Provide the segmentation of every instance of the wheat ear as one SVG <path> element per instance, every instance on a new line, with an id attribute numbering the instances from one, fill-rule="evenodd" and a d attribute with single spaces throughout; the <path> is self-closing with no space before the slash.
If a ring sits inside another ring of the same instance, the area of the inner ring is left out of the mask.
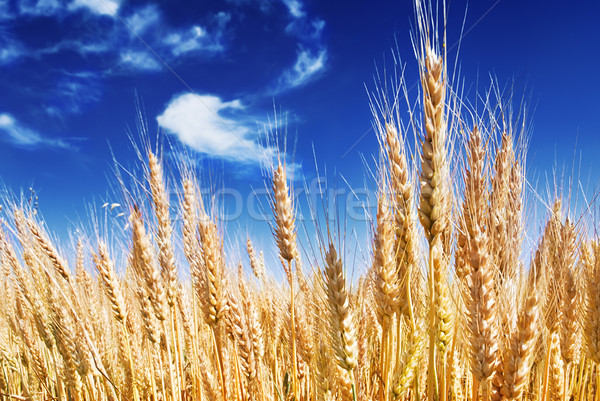
<path id="1" fill-rule="evenodd" d="M 27 225 L 31 233 L 46 255 L 51 262 L 56 272 L 66 280 L 70 281 L 71 276 L 67 265 L 63 258 L 59 255 L 55 248 L 47 238 L 41 231 L 37 224 L 31 219 L 27 219 Z"/>
<path id="2" fill-rule="evenodd" d="M 263 282 L 265 279 L 265 268 L 261 260 L 257 256 L 254 248 L 252 242 L 248 236 L 246 243 L 246 248 L 249 258 L 251 267 L 254 274 L 259 281 Z"/>
<path id="3" fill-rule="evenodd" d="M 595 364 L 600 364 L 600 243 L 596 241 L 592 241 L 588 244 L 583 244 L 581 250 L 581 256 L 586 272 L 586 303 L 584 323 L 584 328 L 585 342 L 589 356 Z"/>
<path id="4" fill-rule="evenodd" d="M 279 163 L 277 167 L 273 172 L 272 186 L 273 194 L 272 208 L 275 220 L 274 231 L 275 236 L 280 253 L 283 259 L 289 262 L 297 256 L 296 232 L 292 201 L 290 197 L 287 180 L 285 166 Z"/>
<path id="5" fill-rule="evenodd" d="M 538 335 L 537 331 L 539 326 L 539 294 L 534 280 L 532 280 L 532 285 L 527 288 L 528 294 L 524 305 L 517 322 L 517 329 L 511 336 L 508 351 L 503 362 L 501 391 L 501 394 L 509 400 L 519 399 L 523 393 L 529 376 L 534 355 L 535 345 Z"/>
<path id="6" fill-rule="evenodd" d="M 382 328 L 381 349 L 379 370 L 382 377 L 384 395 L 388 395 L 393 351 L 392 336 L 392 321 L 398 305 L 400 293 L 396 263 L 394 256 L 394 237 L 387 196 L 382 191 L 378 201 L 377 224 L 374 241 L 374 257 L 373 264 L 374 292 L 377 308 L 377 316 Z"/>
<path id="7" fill-rule="evenodd" d="M 126 315 L 125 301 L 120 287 L 120 283 L 114 269 L 113 265 L 108 256 L 108 252 L 105 244 L 100 242 L 98 249 L 98 253 L 93 255 L 94 263 L 102 282 L 102 287 L 104 290 L 106 295 L 110 302 L 113 311 L 113 315 L 117 321 L 124 322 Z"/>
<path id="8" fill-rule="evenodd" d="M 225 296 L 225 291 L 224 264 L 222 252 L 222 241 L 219 235 L 216 224 L 202 211 L 198 228 L 202 250 L 203 271 L 202 275 L 205 279 L 199 288 L 199 301 L 203 309 L 204 319 L 211 329 L 214 343 L 216 347 L 221 388 L 223 399 L 226 400 L 228 392 L 226 386 L 226 380 L 225 359 L 227 356 L 223 346 L 223 340 L 221 334 L 221 322 L 227 310 L 227 302 Z"/>
<path id="9" fill-rule="evenodd" d="M 549 361 L 550 365 L 550 373 L 548 385 L 548 393 L 551 400 L 563 400 L 565 390 L 564 369 L 564 363 L 561 356 L 560 345 L 560 340 L 558 332 L 553 332 L 550 336 L 550 345 L 548 351 L 550 355 Z"/>
<path id="10" fill-rule="evenodd" d="M 388 198 L 382 193 L 378 201 L 377 224 L 374 241 L 374 258 L 373 262 L 374 272 L 375 296 L 377 301 L 378 311 L 378 318 L 385 330 L 389 325 L 398 304 L 398 299 L 400 295 L 397 270 L 394 255 L 394 237 L 391 217 L 389 211 Z"/>
<path id="11" fill-rule="evenodd" d="M 175 297 L 177 293 L 177 285 L 178 277 L 171 237 L 172 235 L 172 226 L 169 214 L 169 201 L 166 188 L 164 181 L 163 172 L 161 164 L 157 157 L 150 151 L 148 152 L 149 168 L 149 180 L 157 223 L 156 242 L 158 246 L 158 260 L 166 285 L 166 298 L 168 305 L 172 308 L 176 302 Z"/>
<path id="12" fill-rule="evenodd" d="M 575 268 L 575 261 L 577 248 L 575 228 L 568 218 L 562 228 L 561 237 L 561 247 L 559 264 L 560 262 L 564 268 L 563 283 L 564 287 L 562 311 L 563 320 L 560 333 L 561 347 L 562 356 L 567 365 L 573 362 L 578 355 L 579 349 L 579 345 L 580 325 L 579 326 L 580 297 Z"/>
<path id="13" fill-rule="evenodd" d="M 426 48 L 421 70 L 421 78 L 423 89 L 423 107 L 425 134 L 421 144 L 421 186 L 419 208 L 419 217 L 429 244 L 429 260 L 430 322 L 429 375 L 429 395 L 431 399 L 438 392 L 444 401 L 446 396 L 445 383 L 445 357 L 447 346 L 451 339 L 452 326 L 447 278 L 448 253 L 451 241 L 451 227 L 450 223 L 451 207 L 451 193 L 449 185 L 449 168 L 447 158 L 448 135 L 445 111 L 445 97 L 446 85 L 445 67 L 442 57 L 430 48 L 427 40 Z M 439 349 L 442 369 L 438 391 L 435 350 L 436 346 Z"/>
<path id="14" fill-rule="evenodd" d="M 151 241 L 145 229 L 140 210 L 133 208 L 131 215 L 132 237 L 133 248 L 132 249 L 132 263 L 134 268 L 138 275 L 144 282 L 151 305 L 158 320 L 165 321 L 164 305 L 165 301 L 164 288 L 160 272 L 156 265 Z"/>
<path id="15" fill-rule="evenodd" d="M 329 307 L 331 326 L 330 330 L 333 341 L 333 347 L 336 353 L 340 367 L 350 372 L 356 367 L 357 361 L 357 345 L 355 329 L 355 324 L 346 285 L 342 262 L 337 253 L 333 244 L 330 244 L 325 256 L 325 277 L 326 289 Z"/>
<path id="16" fill-rule="evenodd" d="M 280 257 L 285 261 L 284 266 L 287 264 L 287 275 L 290 286 L 290 310 L 292 358 L 292 389 L 294 400 L 298 400 L 298 357 L 296 347 L 295 297 L 294 290 L 294 281 L 291 270 L 291 266 L 292 260 L 297 259 L 298 253 L 297 249 L 295 220 L 292 201 L 289 192 L 285 166 L 279 162 L 277 168 L 273 170 L 272 185 L 273 192 L 271 205 L 275 219 L 274 232 L 275 238 L 278 246 Z"/>
<path id="17" fill-rule="evenodd" d="M 411 279 L 418 260 L 418 237 L 415 223 L 417 219 L 414 204 L 414 196 L 412 183 L 410 179 L 403 140 L 397 129 L 392 124 L 386 124 L 386 135 L 387 153 L 389 162 L 391 186 L 395 195 L 394 209 L 395 213 L 395 230 L 396 236 L 395 251 L 400 287 L 400 293 L 404 299 L 400 304 L 401 311 L 410 321 L 412 326 L 415 326 L 411 292 Z"/>
<path id="18" fill-rule="evenodd" d="M 500 147 L 496 155 L 494 169 L 494 174 L 492 178 L 492 187 L 490 195 L 490 203 L 488 223 L 488 235 L 490 239 L 490 254 L 494 263 L 498 266 L 498 270 L 502 277 L 514 277 L 516 266 L 509 265 L 507 261 L 511 260 L 507 256 L 510 251 L 508 243 L 510 233 L 508 231 L 508 207 L 510 188 L 511 168 L 514 162 L 514 155 L 512 141 L 512 136 L 505 132 L 502 135 Z"/>
<path id="19" fill-rule="evenodd" d="M 487 207 L 485 185 L 485 176 L 484 149 L 480 131 L 475 127 L 471 133 L 468 146 L 469 150 L 465 175 L 465 197 L 463 207 L 463 232 L 461 238 L 464 242 L 459 241 L 459 247 L 463 248 L 465 260 L 465 275 L 467 292 L 465 298 L 467 313 L 467 328 L 470 347 L 470 363 L 473 374 L 477 380 L 482 385 L 484 400 L 488 400 L 493 389 L 492 381 L 500 361 L 498 354 L 499 346 L 497 322 L 497 308 L 492 267 L 489 254 L 489 244 L 485 227 L 485 212 Z"/>

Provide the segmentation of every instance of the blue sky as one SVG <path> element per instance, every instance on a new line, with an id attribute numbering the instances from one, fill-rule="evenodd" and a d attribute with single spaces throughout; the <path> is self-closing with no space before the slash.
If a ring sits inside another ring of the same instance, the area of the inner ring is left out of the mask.
<path id="1" fill-rule="evenodd" d="M 366 88 L 373 91 L 375 70 L 393 67 L 392 49 L 397 49 L 406 65 L 405 76 L 409 83 L 418 79 L 410 37 L 414 21 L 411 1 L 378 1 L 238 0 L 182 2 L 110 0 L 0 0 L 0 176 L 3 184 L 14 192 L 34 186 L 46 221 L 61 234 L 85 213 L 87 203 L 111 201 L 112 153 L 124 166 L 136 162 L 127 132 L 136 132 L 136 98 L 141 105 L 152 138 L 161 130 L 167 140 L 190 152 L 206 175 L 218 176 L 221 187 L 237 188 L 245 197 L 250 188 L 263 188 L 259 162 L 273 153 L 273 145 L 264 143 L 258 129 L 273 119 L 274 109 L 287 128 L 287 154 L 308 181 L 316 176 L 313 158 L 313 146 L 321 169 L 338 173 L 336 186 L 345 187 L 344 179 L 359 187 L 365 175 L 363 159 L 371 160 L 377 151 L 377 140 L 370 130 L 372 122 Z M 597 27 L 600 5 L 595 2 L 575 2 L 567 6 L 564 2 L 500 0 L 462 1 L 451 1 L 448 26 L 448 46 L 458 42 L 464 17 L 466 34 L 461 41 L 459 60 L 460 76 L 469 97 L 488 85 L 492 74 L 502 86 L 514 82 L 518 93 L 525 93 L 529 106 L 528 122 L 532 124 L 529 156 L 531 177 L 541 177 L 556 164 L 570 166 L 575 150 L 585 178 L 598 164 L 595 156 L 600 144 L 600 82 L 596 79 L 600 53 L 600 36 Z M 251 230 L 247 215 L 233 224 L 242 230 Z M 451 47 L 450 55 L 453 60 L 459 47 Z"/>

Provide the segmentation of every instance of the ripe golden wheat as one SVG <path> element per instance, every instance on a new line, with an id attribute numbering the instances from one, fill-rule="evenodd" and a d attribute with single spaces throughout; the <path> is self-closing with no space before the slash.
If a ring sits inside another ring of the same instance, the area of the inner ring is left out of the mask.
<path id="1" fill-rule="evenodd" d="M 182 171 L 179 186 L 182 194 L 179 204 L 170 204 L 166 176 L 160 155 L 148 150 L 144 181 L 152 206 L 143 211 L 143 199 L 128 198 L 129 238 L 125 243 L 80 234 L 74 250 L 58 247 L 32 210 L 14 203 L 2 210 L 0 236 L 0 400 L 165 400 L 263 401 L 518 400 L 600 400 L 600 241 L 587 235 L 585 214 L 575 221 L 557 198 L 532 252 L 524 244 L 524 157 L 516 131 L 472 113 L 461 113 L 461 103 L 449 83 L 444 43 L 439 42 L 431 12 L 423 2 L 417 2 L 418 41 L 415 46 L 422 90 L 420 124 L 402 125 L 398 105 L 383 101 L 375 106 L 375 127 L 381 146 L 377 211 L 373 221 L 372 251 L 357 280 L 350 280 L 340 239 L 330 230 L 320 235 L 319 264 L 309 275 L 303 269 L 293 198 L 284 158 L 278 158 L 270 170 L 272 230 L 282 266 L 268 266 L 249 238 L 239 240 L 249 257 L 235 263 L 225 255 L 223 224 L 205 205 L 191 170 Z M 410 150 L 407 127 L 416 130 L 417 150 Z M 282 268 L 285 279 L 279 283 L 271 272 Z M 177 223 L 171 219 L 174 209 L 182 217 Z M 241 264 L 249 266 L 254 276 L 246 275 Z"/>

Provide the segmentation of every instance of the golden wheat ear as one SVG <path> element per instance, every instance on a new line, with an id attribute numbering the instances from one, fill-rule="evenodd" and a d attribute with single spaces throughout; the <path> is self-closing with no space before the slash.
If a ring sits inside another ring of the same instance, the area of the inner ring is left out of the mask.
<path id="1" fill-rule="evenodd" d="M 178 273 L 174 255 L 172 240 L 172 227 L 169 210 L 170 208 L 167 189 L 165 183 L 162 166 L 158 158 L 151 151 L 148 152 L 149 168 L 149 180 L 155 211 L 157 222 L 156 235 L 155 240 L 158 246 L 158 260 L 164 280 L 166 289 L 166 300 L 170 308 L 175 306 L 176 301 Z"/>
<path id="2" fill-rule="evenodd" d="M 288 262 L 296 258 L 298 254 L 296 239 L 296 233 L 295 220 L 293 206 L 289 191 L 285 165 L 279 163 L 277 167 L 273 172 L 272 185 L 273 196 L 272 207 L 275 220 L 274 234 L 282 258 Z"/>
<path id="3" fill-rule="evenodd" d="M 519 399 L 525 391 L 528 384 L 529 379 L 534 356 L 536 342 L 539 335 L 539 293 L 535 279 L 530 279 L 530 283 L 527 287 L 527 294 L 525 302 L 519 315 L 516 329 L 512 334 L 500 373 L 500 393 L 509 400 Z M 535 273 L 530 275 L 534 277 Z"/>
<path id="4" fill-rule="evenodd" d="M 394 252 L 396 259 L 397 271 L 401 297 L 399 304 L 400 309 L 406 318 L 410 319 L 412 325 L 415 326 L 414 313 L 414 307 L 412 303 L 412 282 L 414 277 L 419 274 L 417 270 L 419 257 L 419 236 L 417 232 L 416 222 L 417 218 L 416 213 L 413 185 L 410 178 L 410 172 L 406 159 L 406 152 L 401 134 L 392 124 L 386 124 L 385 139 L 387 155 L 389 163 L 389 174 L 394 200 L 393 206 L 394 214 L 395 245 Z"/>
<path id="5" fill-rule="evenodd" d="M 325 282 L 330 315 L 331 326 L 330 330 L 333 343 L 333 347 L 336 353 L 340 367 L 350 372 L 357 366 L 357 346 L 355 328 L 356 323 L 354 318 L 349 296 L 346 286 L 346 281 L 343 269 L 343 265 L 333 244 L 330 244 L 325 256 Z"/>
<path id="6" fill-rule="evenodd" d="M 265 267 L 263 262 L 256 254 L 254 247 L 250 238 L 248 236 L 246 243 L 246 251 L 247 251 L 253 273 L 260 282 L 264 282 L 266 276 Z"/>

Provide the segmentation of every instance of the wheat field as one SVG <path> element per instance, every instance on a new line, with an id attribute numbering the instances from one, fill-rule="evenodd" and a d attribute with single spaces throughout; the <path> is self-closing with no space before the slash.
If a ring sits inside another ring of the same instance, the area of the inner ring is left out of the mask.
<path id="1" fill-rule="evenodd" d="M 600 242 L 595 238 L 591 213 L 569 211 L 569 194 L 556 193 L 540 222 L 541 235 L 525 245 L 527 215 L 525 154 L 521 131 L 506 122 L 470 110 L 450 82 L 444 36 L 426 2 L 416 2 L 415 50 L 421 85 L 418 110 L 403 125 L 398 94 L 409 92 L 402 81 L 391 101 L 381 95 L 373 97 L 374 126 L 381 150 L 377 170 L 378 201 L 371 235 L 360 240 L 370 244 L 369 261 L 351 278 L 335 228 L 321 233 L 318 266 L 302 265 L 296 214 L 285 159 L 278 158 L 268 170 L 272 231 L 281 264 L 268 267 L 250 238 L 236 237 L 247 253 L 235 263 L 226 255 L 225 226 L 205 204 L 197 177 L 184 167 L 179 182 L 171 182 L 161 153 L 146 147 L 145 174 L 138 179 L 152 203 L 144 209 L 144 198 L 124 197 L 128 221 L 127 242 L 113 241 L 109 235 L 77 234 L 75 249 L 59 248 L 33 208 L 18 202 L 8 202 L 0 213 L 0 400 L 122 400 L 301 401 L 366 400 L 600 400 Z M 183 196 L 175 204 L 168 195 L 168 187 L 177 187 Z M 414 150 L 409 143 L 412 134 L 418 139 Z"/>

